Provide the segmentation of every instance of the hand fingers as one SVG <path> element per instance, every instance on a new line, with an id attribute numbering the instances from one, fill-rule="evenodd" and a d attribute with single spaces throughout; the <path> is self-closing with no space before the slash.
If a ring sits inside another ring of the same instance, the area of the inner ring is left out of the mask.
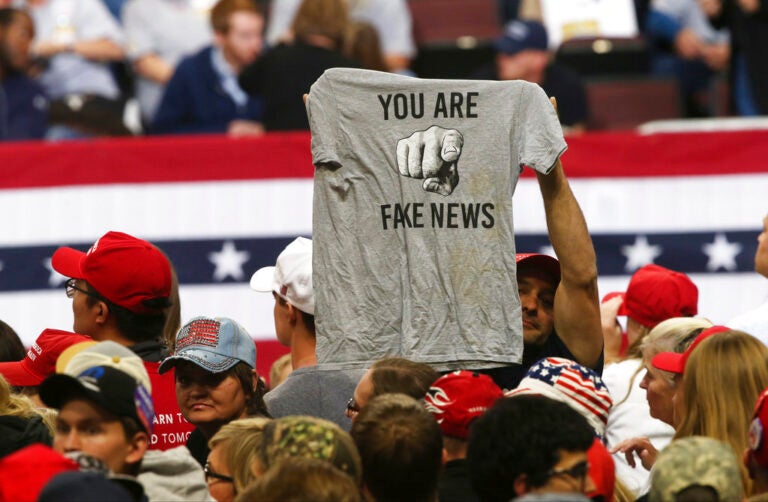
<path id="1" fill-rule="evenodd" d="M 553 96 L 549 98 L 550 102 L 552 105 L 556 113 L 558 112 L 558 107 L 556 98 Z"/>
<path id="2" fill-rule="evenodd" d="M 440 155 L 442 159 L 447 162 L 456 162 L 460 157 L 463 145 L 463 136 L 457 130 L 447 130 L 443 136 L 441 143 L 441 148 Z"/>

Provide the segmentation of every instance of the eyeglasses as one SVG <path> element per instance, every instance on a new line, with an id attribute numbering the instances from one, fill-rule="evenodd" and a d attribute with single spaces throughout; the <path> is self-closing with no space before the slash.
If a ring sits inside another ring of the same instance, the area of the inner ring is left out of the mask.
<path id="1" fill-rule="evenodd" d="M 101 299 L 100 296 L 92 292 L 77 286 L 77 279 L 69 279 L 64 283 L 65 287 L 66 296 L 69 298 L 73 298 L 76 290 L 86 295 Z"/>
<path id="2" fill-rule="evenodd" d="M 548 472 L 548 477 L 562 476 L 566 475 L 576 480 L 579 480 L 581 484 L 581 492 L 585 491 L 584 490 L 586 479 L 589 469 L 589 462 L 586 460 L 575 464 L 567 469 L 553 469 Z"/>
<path id="3" fill-rule="evenodd" d="M 360 408 L 353 397 L 348 400 L 346 406 L 345 415 L 349 418 L 356 416 L 360 412 Z"/>
<path id="4" fill-rule="evenodd" d="M 204 467 L 204 472 L 205 478 L 207 483 L 210 483 L 209 478 L 211 478 L 226 482 L 233 483 L 234 479 L 233 477 L 224 475 L 211 470 L 210 466 L 207 461 Z"/>

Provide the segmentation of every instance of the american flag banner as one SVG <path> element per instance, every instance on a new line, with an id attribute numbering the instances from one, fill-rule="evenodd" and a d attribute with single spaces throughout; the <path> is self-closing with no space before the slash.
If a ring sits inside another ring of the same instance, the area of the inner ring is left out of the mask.
<path id="1" fill-rule="evenodd" d="M 108 230 L 123 231 L 153 242 L 171 258 L 179 276 L 183 322 L 198 315 L 231 317 L 242 324 L 257 340 L 274 340 L 272 295 L 250 291 L 247 281 L 255 270 L 273 264 L 278 253 L 297 236 L 312 237 L 312 167 L 309 134 L 271 134 L 255 139 L 232 139 L 216 136 L 100 140 L 62 144 L 25 143 L 0 145 L 0 318 L 12 326 L 28 346 L 45 327 L 68 329 L 72 327 L 72 311 L 63 289 L 64 278 L 50 269 L 51 254 L 65 244 L 85 251 Z M 569 148 L 563 158 L 565 170 L 586 217 L 597 252 L 601 294 L 625 290 L 630 273 L 644 264 L 655 263 L 689 274 L 700 290 L 699 314 L 719 323 L 762 303 L 768 295 L 768 281 L 753 272 L 753 258 L 762 218 L 768 211 L 768 131 L 640 135 L 633 133 L 607 133 L 568 138 Z M 550 252 L 542 203 L 535 177 L 526 168 L 514 195 L 516 245 L 519 252 Z"/>

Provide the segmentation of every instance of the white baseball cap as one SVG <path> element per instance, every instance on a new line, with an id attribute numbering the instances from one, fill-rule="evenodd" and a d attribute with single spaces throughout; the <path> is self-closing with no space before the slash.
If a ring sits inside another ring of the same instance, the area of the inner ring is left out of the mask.
<path id="1" fill-rule="evenodd" d="M 144 387 L 150 393 L 152 389 L 150 378 L 141 358 L 129 349 L 113 341 L 103 341 L 92 344 L 83 343 L 63 358 L 60 357 L 61 364 L 57 364 L 57 371 L 77 378 L 81 374 L 90 368 L 101 366 L 108 366 L 119 370 L 131 376 Z M 82 348 L 78 352 L 77 348 Z"/>
<path id="2" fill-rule="evenodd" d="M 261 292 L 273 292 L 303 312 L 314 315 L 315 304 L 312 277 L 312 240 L 302 237 L 298 237 L 281 252 L 277 259 L 276 266 L 264 267 L 255 272 L 250 281 L 250 285 L 253 290 Z"/>

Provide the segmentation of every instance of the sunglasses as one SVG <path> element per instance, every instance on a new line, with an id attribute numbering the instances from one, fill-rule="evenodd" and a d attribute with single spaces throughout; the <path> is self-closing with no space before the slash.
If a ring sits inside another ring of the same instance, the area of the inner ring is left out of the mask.
<path id="1" fill-rule="evenodd" d="M 356 415 L 360 412 L 360 408 L 353 397 L 347 401 L 345 413 L 347 417 L 351 418 Z"/>
<path id="2" fill-rule="evenodd" d="M 575 464 L 567 469 L 553 469 L 548 472 L 548 477 L 562 476 L 565 475 L 577 480 L 581 480 L 581 491 L 583 492 L 586 479 L 589 469 L 589 462 L 586 460 Z"/>
<path id="3" fill-rule="evenodd" d="M 234 479 L 233 477 L 224 475 L 211 470 L 210 466 L 207 461 L 204 467 L 204 473 L 206 482 L 210 483 L 209 477 L 211 478 L 226 482 L 233 483 Z"/>

